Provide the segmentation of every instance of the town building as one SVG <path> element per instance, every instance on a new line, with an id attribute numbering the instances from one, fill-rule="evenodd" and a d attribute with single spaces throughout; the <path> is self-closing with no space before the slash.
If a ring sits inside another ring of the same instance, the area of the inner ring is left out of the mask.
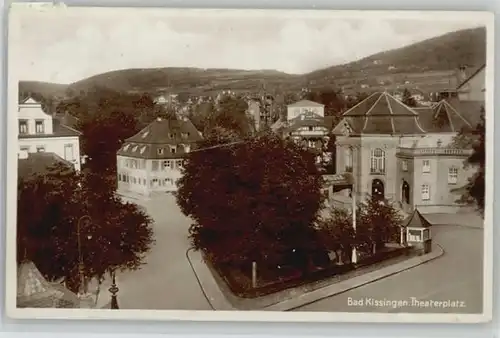
<path id="1" fill-rule="evenodd" d="M 287 117 L 274 123 L 270 128 L 281 136 L 292 140 L 296 143 L 304 146 L 313 151 L 316 155 L 317 163 L 329 163 L 332 159 L 332 153 L 328 148 L 330 140 L 330 131 L 332 130 L 334 118 L 329 116 L 327 117 L 324 116 L 324 105 L 308 100 L 303 100 L 287 106 Z"/>
<path id="2" fill-rule="evenodd" d="M 130 193 L 148 196 L 157 192 L 171 192 L 177 190 L 177 181 L 181 176 L 181 170 L 185 156 L 193 149 L 202 138 L 201 134 L 187 117 L 172 116 L 167 118 L 158 118 L 135 135 L 127 139 L 117 153 L 117 173 L 118 177 L 117 192 L 125 195 Z"/>
<path id="3" fill-rule="evenodd" d="M 65 124 L 65 120 L 57 118 L 47 113 L 42 109 L 42 105 L 30 96 L 26 96 L 19 101 L 18 112 L 18 158 L 23 159 L 28 158 L 30 153 L 44 152 L 53 153 L 72 164 L 77 171 L 81 169 L 80 147 L 79 138 L 81 133 L 75 129 Z"/>
<path id="4" fill-rule="evenodd" d="M 332 130 L 336 137 L 336 174 L 351 173 L 354 179 L 353 185 L 355 197 L 362 200 L 370 196 L 384 198 L 408 213 L 416 208 L 423 212 L 454 212 L 462 207 L 455 201 L 460 197 L 452 192 L 466 184 L 474 169 L 464 167 L 464 162 L 473 150 L 454 147 L 453 140 L 460 130 L 471 131 L 479 120 L 481 102 L 463 104 L 457 100 L 450 102 L 444 100 L 430 107 L 418 108 L 410 108 L 386 92 L 376 92 L 344 113 L 341 122 Z M 338 194 L 345 196 L 349 192 L 343 191 Z"/>
<path id="5" fill-rule="evenodd" d="M 485 101 L 486 68 L 484 64 L 473 73 L 459 85 L 457 89 L 458 95 L 459 100 L 464 101 Z"/>

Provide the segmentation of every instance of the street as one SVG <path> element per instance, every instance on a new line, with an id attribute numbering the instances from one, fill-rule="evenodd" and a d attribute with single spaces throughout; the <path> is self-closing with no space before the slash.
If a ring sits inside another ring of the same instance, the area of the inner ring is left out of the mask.
<path id="1" fill-rule="evenodd" d="M 482 277 L 483 229 L 470 228 L 452 225 L 438 226 L 432 228 L 434 241 L 442 246 L 445 252 L 443 256 L 427 263 L 356 289 L 303 306 L 294 311 L 323 311 L 346 312 L 404 312 L 427 313 L 431 312 L 440 313 L 446 312 L 459 313 L 477 313 L 482 311 Z M 419 300 L 448 301 L 459 300 L 458 306 L 464 305 L 464 307 L 452 308 L 433 308 L 412 306 L 411 296 Z M 394 308 L 390 306 L 375 306 L 373 300 L 408 301 L 409 305 L 401 308 Z M 364 304 L 360 306 L 352 305 L 353 301 L 364 300 Z"/>
<path id="2" fill-rule="evenodd" d="M 117 286 L 121 289 L 118 293 L 118 301 L 121 309 L 148 309 L 163 310 L 167 309 L 184 310 L 212 310 L 203 294 L 195 276 L 185 256 L 189 243 L 187 236 L 190 220 L 183 215 L 176 204 L 173 196 L 168 194 L 140 204 L 144 206 L 149 214 L 154 220 L 154 238 L 156 242 L 145 259 L 146 264 L 136 271 L 127 271 L 117 276 Z"/>
<path id="3" fill-rule="evenodd" d="M 474 228 L 452 225 L 439 225 L 432 228 L 434 242 L 444 247 L 445 254 L 435 260 L 365 286 L 303 306 L 293 310 L 298 311 L 369 312 L 440 312 L 469 313 L 480 312 L 482 305 L 482 271 L 483 231 L 480 226 Z M 119 288 L 118 299 L 121 309 L 152 309 L 211 310 L 185 255 L 189 245 L 187 237 L 190 220 L 181 214 L 172 195 L 166 195 L 141 203 L 155 220 L 155 244 L 145 260 L 145 265 L 139 270 L 118 274 L 117 283 Z M 464 307 L 450 309 L 407 306 L 401 309 L 393 308 L 389 306 L 354 306 L 348 304 L 362 299 L 369 303 L 369 300 L 410 301 L 412 296 L 419 300 L 447 301 L 457 300 L 463 302 Z"/>

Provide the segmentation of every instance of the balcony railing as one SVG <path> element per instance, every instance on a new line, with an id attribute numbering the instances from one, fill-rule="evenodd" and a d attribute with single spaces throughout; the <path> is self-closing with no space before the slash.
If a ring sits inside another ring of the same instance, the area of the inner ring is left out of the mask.
<path id="1" fill-rule="evenodd" d="M 370 174 L 377 175 L 384 175 L 385 173 L 385 168 L 370 168 Z"/>
<path id="2" fill-rule="evenodd" d="M 438 147 L 433 147 L 431 148 L 399 148 L 397 155 L 418 156 L 423 156 L 427 155 L 434 156 L 432 155 L 451 156 L 457 156 L 464 157 L 472 155 L 473 150 L 469 149 L 465 149 Z"/>

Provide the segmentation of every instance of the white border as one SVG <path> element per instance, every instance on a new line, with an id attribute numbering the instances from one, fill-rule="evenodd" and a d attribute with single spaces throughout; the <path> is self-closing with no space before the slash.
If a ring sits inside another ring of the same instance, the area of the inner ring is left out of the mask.
<path id="1" fill-rule="evenodd" d="M 11 5 L 9 20 L 9 43 L 19 38 L 18 16 L 39 15 L 41 11 L 46 15 L 56 16 L 64 12 L 68 15 L 116 16 L 119 11 L 121 17 L 143 15 L 161 16 L 217 16 L 222 17 L 249 16 L 289 18 L 296 17 L 360 18 L 374 16 L 386 18 L 434 20 L 438 21 L 457 20 L 457 16 L 466 21 L 471 20 L 483 22 L 487 29 L 486 116 L 486 150 L 487 154 L 486 191 L 484 237 L 483 314 L 425 314 L 403 313 L 392 314 L 380 313 L 310 312 L 229 311 L 199 311 L 145 310 L 23 309 L 16 308 L 16 236 L 17 128 L 18 78 L 16 74 L 15 60 L 16 48 L 15 44 L 9 44 L 8 52 L 7 154 L 7 182 L 6 209 L 7 215 L 6 236 L 6 313 L 10 318 L 25 319 L 91 319 L 146 320 L 213 321 L 268 322 L 316 322 L 429 323 L 473 323 L 486 322 L 492 320 L 493 254 L 493 206 L 494 194 L 493 189 L 494 141 L 493 137 L 494 125 L 494 15 L 488 12 L 472 11 L 378 11 L 287 10 L 171 9 L 145 8 L 100 8 L 55 6 L 51 4 L 34 4 L 21 3 Z"/>

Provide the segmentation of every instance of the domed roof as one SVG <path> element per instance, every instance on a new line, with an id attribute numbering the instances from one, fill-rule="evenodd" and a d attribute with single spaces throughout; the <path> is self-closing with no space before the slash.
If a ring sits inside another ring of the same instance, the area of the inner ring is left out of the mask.
<path id="1" fill-rule="evenodd" d="M 344 124 L 347 124 L 351 132 L 358 134 L 423 134 L 426 132 L 419 123 L 418 117 L 418 113 L 386 92 L 376 92 L 371 95 L 344 113 Z"/>

